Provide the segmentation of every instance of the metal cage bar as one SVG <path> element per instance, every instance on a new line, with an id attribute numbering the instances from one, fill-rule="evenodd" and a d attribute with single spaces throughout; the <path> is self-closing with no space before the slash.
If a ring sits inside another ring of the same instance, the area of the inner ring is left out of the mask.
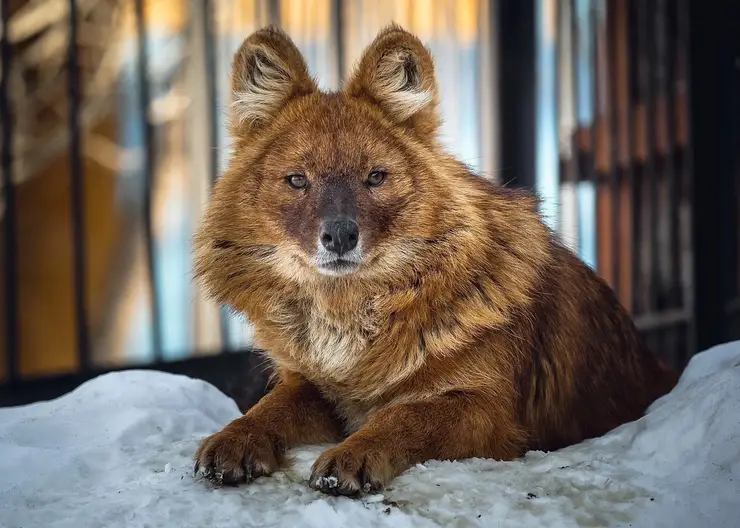
<path id="1" fill-rule="evenodd" d="M 150 304 L 152 328 L 152 350 L 155 361 L 161 361 L 163 354 L 162 331 L 158 281 L 156 266 L 156 253 L 153 220 L 153 199 L 155 184 L 156 169 L 154 132 L 150 114 L 150 105 L 151 101 L 149 67 L 149 50 L 145 9 L 145 0 L 135 0 L 135 9 L 138 59 L 137 66 L 139 93 L 139 100 L 143 122 L 144 164 L 143 170 L 144 190 L 144 207 L 143 211 L 146 254 L 146 264 L 150 285 Z"/>
<path id="2" fill-rule="evenodd" d="M 70 0 L 69 13 L 68 70 L 67 68 L 68 84 L 69 112 L 71 200 L 73 247 L 74 308 L 79 369 L 84 370 L 90 368 L 91 360 L 90 339 L 88 325 L 87 300 L 87 264 L 85 230 L 86 213 L 85 196 L 85 177 L 82 154 L 81 108 L 83 93 L 77 43 L 79 22 L 76 0 Z"/>
<path id="3" fill-rule="evenodd" d="M 208 127 L 209 157 L 208 155 L 209 173 L 208 177 L 211 188 L 215 185 L 219 177 L 220 156 L 219 133 L 219 124 L 218 120 L 220 100 L 217 85 L 217 79 L 219 74 L 217 60 L 215 17 L 215 10 L 218 5 L 211 0 L 203 0 L 202 13 L 202 25 L 204 37 L 204 50 L 206 74 L 204 81 L 206 97 L 211 107 L 207 115 Z M 221 346 L 221 351 L 225 352 L 229 347 L 229 326 L 227 309 L 222 307 L 219 311 L 219 326 Z"/>
<path id="4" fill-rule="evenodd" d="M 3 220 L 3 228 L 4 242 L 3 247 L 4 261 L 5 329 L 5 358 L 7 383 L 13 385 L 18 381 L 20 336 L 19 335 L 20 314 L 19 305 L 18 277 L 16 209 L 16 200 L 14 183 L 13 136 L 14 118 L 10 101 L 10 83 L 12 51 L 8 36 L 10 13 L 10 1 L 2 0 L 0 11 L 2 30 L 0 37 L 0 53 L 2 61 L 0 84 L 0 120 L 2 124 L 2 176 L 4 213 L 0 215 Z"/>

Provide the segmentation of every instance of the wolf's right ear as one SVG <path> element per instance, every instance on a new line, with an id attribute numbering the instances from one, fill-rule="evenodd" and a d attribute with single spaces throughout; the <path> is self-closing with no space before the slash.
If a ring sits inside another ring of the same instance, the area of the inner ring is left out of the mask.
<path id="1" fill-rule="evenodd" d="M 254 132 L 275 117 L 279 112 L 291 99 L 312 93 L 318 89 L 314 80 L 310 77 L 305 60 L 291 39 L 281 30 L 273 26 L 269 26 L 250 35 L 242 44 L 234 57 L 232 71 L 232 128 L 234 133 Z"/>

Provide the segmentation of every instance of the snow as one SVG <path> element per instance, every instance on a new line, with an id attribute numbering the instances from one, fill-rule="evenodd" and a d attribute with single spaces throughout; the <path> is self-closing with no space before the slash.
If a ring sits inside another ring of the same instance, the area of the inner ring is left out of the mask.
<path id="1" fill-rule="evenodd" d="M 512 463 L 477 459 L 458 462 L 429 461 L 406 472 L 382 493 L 355 500 L 321 495 L 306 486 L 312 462 L 326 445 L 293 450 L 293 468 L 243 487 L 218 489 L 192 477 L 192 456 L 201 437 L 216 431 L 239 414 L 235 403 L 205 382 L 157 372 L 131 371 L 100 376 L 57 400 L 0 410 L 0 527 L 116 527 L 161 526 L 192 527 L 307 526 L 312 527 L 383 526 L 406 527 L 449 526 L 519 527 L 622 526 L 662 528 L 739 526 L 740 509 L 740 341 L 716 347 L 694 357 L 675 390 L 655 403 L 644 417 L 599 438 L 553 453 L 534 452 Z"/>

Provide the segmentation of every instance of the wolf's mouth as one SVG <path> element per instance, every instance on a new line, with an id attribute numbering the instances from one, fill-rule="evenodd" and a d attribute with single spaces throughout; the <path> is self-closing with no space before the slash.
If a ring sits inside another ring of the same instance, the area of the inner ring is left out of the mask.
<path id="1" fill-rule="evenodd" d="M 338 258 L 333 260 L 319 263 L 318 267 L 322 272 L 333 275 L 341 275 L 350 273 L 357 269 L 360 263 L 355 261 Z"/>

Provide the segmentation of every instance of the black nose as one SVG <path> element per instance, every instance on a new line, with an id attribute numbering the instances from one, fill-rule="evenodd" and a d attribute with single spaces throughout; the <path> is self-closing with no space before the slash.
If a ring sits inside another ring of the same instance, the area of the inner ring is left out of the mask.
<path id="1" fill-rule="evenodd" d="M 327 250 L 341 255 L 352 250 L 357 246 L 359 235 L 359 229 L 356 222 L 348 218 L 326 219 L 322 224 L 320 239 L 323 247 Z"/>

